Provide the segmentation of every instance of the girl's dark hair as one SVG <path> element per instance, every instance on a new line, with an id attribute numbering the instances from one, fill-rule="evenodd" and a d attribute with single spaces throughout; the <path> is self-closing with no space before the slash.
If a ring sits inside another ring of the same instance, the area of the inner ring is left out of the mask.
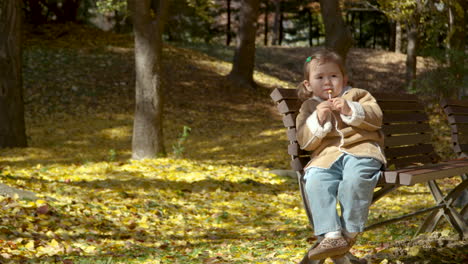
<path id="1" fill-rule="evenodd" d="M 321 49 L 314 51 L 311 56 L 308 57 L 305 61 L 303 69 L 303 80 L 309 80 L 311 62 L 318 61 L 320 64 L 328 62 L 332 62 L 337 64 L 341 71 L 344 77 L 346 73 L 344 62 L 341 56 L 336 52 L 328 48 L 321 48 Z M 298 98 L 302 101 L 304 101 L 313 96 L 313 92 L 307 90 L 302 81 L 297 87 Z"/>

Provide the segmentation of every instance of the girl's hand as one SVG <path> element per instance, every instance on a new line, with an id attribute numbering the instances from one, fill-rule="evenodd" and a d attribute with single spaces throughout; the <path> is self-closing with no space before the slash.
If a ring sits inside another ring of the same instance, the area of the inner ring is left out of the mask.
<path id="1" fill-rule="evenodd" d="M 352 111 L 345 99 L 341 98 L 333 98 L 332 100 L 331 98 L 332 108 L 332 109 L 337 111 L 346 116 L 352 115 Z"/>
<path id="2" fill-rule="evenodd" d="M 332 106 L 333 108 L 332 101 L 328 100 L 320 103 L 316 108 L 318 121 L 319 121 L 320 125 L 322 125 L 329 116 L 332 111 Z"/>

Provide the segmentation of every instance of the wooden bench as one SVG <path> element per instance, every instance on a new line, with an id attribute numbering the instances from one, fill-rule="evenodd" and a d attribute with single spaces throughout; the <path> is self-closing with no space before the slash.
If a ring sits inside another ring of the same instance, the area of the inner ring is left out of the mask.
<path id="1" fill-rule="evenodd" d="M 468 100 L 464 100 L 442 99 L 440 104 L 444 111 L 446 115 L 451 131 L 451 139 L 452 147 L 454 151 L 459 158 L 468 158 Z M 468 221 L 468 190 L 465 188 L 459 198 L 454 199 L 460 199 L 460 206 L 462 206 L 461 214 L 466 221 Z M 462 181 L 468 180 L 468 175 L 466 174 L 461 175 Z"/>
<path id="2" fill-rule="evenodd" d="M 414 95 L 381 94 L 374 94 L 383 112 L 383 125 L 382 129 L 385 135 L 385 152 L 387 159 L 387 169 L 382 174 L 373 196 L 373 203 L 400 186 L 408 186 L 420 183 L 427 183 L 437 205 L 367 226 L 366 231 L 414 216 L 431 212 L 417 232 L 433 231 L 441 217 L 445 217 L 463 239 L 468 237 L 468 230 L 467 223 L 453 205 L 453 201 L 460 195 L 463 190 L 467 189 L 468 181 L 465 180 L 444 196 L 435 180 L 464 174 L 468 172 L 468 158 L 446 161 L 442 161 L 435 151 L 431 143 L 431 130 L 428 117 L 423 106 Z M 283 115 L 283 123 L 286 128 L 289 142 L 288 151 L 291 157 L 291 168 L 297 172 L 300 192 L 310 224 L 313 226 L 312 216 L 304 188 L 303 169 L 309 160 L 309 152 L 300 149 L 296 137 L 295 120 L 301 105 L 295 89 L 287 89 L 277 88 L 270 95 L 274 102 L 276 102 L 278 111 Z M 323 261 L 304 261 L 300 263 L 320 263 Z"/>

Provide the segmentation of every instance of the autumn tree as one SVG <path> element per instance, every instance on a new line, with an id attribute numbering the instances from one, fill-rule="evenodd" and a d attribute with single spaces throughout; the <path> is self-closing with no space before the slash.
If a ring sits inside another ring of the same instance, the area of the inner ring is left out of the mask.
<path id="1" fill-rule="evenodd" d="M 423 25 L 421 22 L 422 14 L 427 10 L 427 6 L 431 1 L 415 0 L 402 1 L 390 0 L 378 0 L 381 10 L 392 19 L 396 21 L 400 21 L 405 25 L 407 34 L 407 46 L 406 51 L 407 55 L 406 60 L 406 75 L 405 80 L 408 87 L 413 88 L 416 77 L 418 42 L 418 37 Z"/>
<path id="2" fill-rule="evenodd" d="M 151 0 L 128 0 L 128 6 L 133 19 L 134 31 L 135 53 L 135 62 L 136 82 L 135 86 L 136 94 L 136 102 L 133 128 L 132 149 L 132 159 L 153 158 L 157 156 L 166 154 L 163 138 L 163 89 L 161 71 L 162 42 L 162 37 L 169 1 L 165 0 L 154 1 L 152 9 Z"/>
<path id="3" fill-rule="evenodd" d="M 21 70 L 21 13 L 21 1 L 1 1 L 0 4 L 0 95 L 0 147 L 26 147 L 27 143 L 25 131 L 24 110 Z"/>
<path id="4" fill-rule="evenodd" d="M 258 14 L 259 12 L 260 0 L 241 0 L 240 20 L 240 24 L 237 36 L 237 42 L 234 56 L 232 69 L 228 76 L 228 78 L 241 86 L 255 89 L 256 85 L 253 79 L 254 66 L 255 60 L 255 46 L 257 23 Z"/>
<path id="5" fill-rule="evenodd" d="M 347 53 L 352 45 L 352 38 L 351 33 L 346 26 L 344 21 L 342 17 L 342 13 L 340 8 L 338 0 L 320 0 L 320 7 L 323 21 L 325 26 L 326 42 L 326 46 L 333 49 L 339 53 L 345 61 Z"/>

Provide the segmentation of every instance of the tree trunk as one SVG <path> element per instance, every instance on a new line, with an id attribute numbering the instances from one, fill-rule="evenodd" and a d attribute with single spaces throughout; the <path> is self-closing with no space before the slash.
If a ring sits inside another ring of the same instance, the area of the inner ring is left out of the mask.
<path id="1" fill-rule="evenodd" d="M 375 17 L 373 17 L 374 21 L 373 32 L 373 39 L 372 48 L 375 49 L 376 45 L 377 33 L 377 29 L 375 25 L 377 24 L 375 20 Z"/>
<path id="2" fill-rule="evenodd" d="M 396 36 L 396 24 L 394 20 L 390 21 L 389 26 L 390 27 L 388 40 L 389 50 L 390 51 L 395 52 Z"/>
<path id="3" fill-rule="evenodd" d="M 464 70 L 465 50 L 465 42 L 466 34 L 464 30 L 466 26 L 465 19 L 465 11 L 468 5 L 465 1 L 451 1 L 448 8 L 449 10 L 449 32 L 447 42 L 447 57 L 451 70 L 455 76 L 455 80 L 458 85 L 459 89 L 457 97 L 460 97 L 466 95 L 465 89 L 468 87 L 463 87 Z"/>
<path id="4" fill-rule="evenodd" d="M 81 0 L 68 0 L 64 2 L 62 7 L 64 19 L 66 21 L 72 22 L 76 22 L 77 20 L 78 11 L 81 3 Z"/>
<path id="5" fill-rule="evenodd" d="M 136 101 L 135 115 L 133 128 L 132 149 L 132 158 L 136 159 L 153 158 L 166 155 L 163 139 L 163 91 L 161 71 L 162 39 L 162 34 L 166 17 L 168 5 L 168 0 L 163 0 L 159 1 L 159 5 L 155 13 L 156 20 L 152 19 L 150 4 L 150 0 L 129 0 L 128 2 L 133 20 L 135 40 Z"/>
<path id="6" fill-rule="evenodd" d="M 408 88 L 414 88 L 414 80 L 416 79 L 417 59 L 417 55 L 418 33 L 418 27 L 415 23 L 411 23 L 409 24 L 408 25 L 408 37 L 407 46 L 406 69 L 406 83 Z"/>
<path id="7" fill-rule="evenodd" d="M 280 14 L 279 27 L 279 36 L 278 45 L 282 46 L 282 42 L 284 37 L 283 30 L 284 30 L 283 25 L 284 18 L 284 14 L 281 10 Z"/>
<path id="8" fill-rule="evenodd" d="M 231 42 L 231 0 L 227 0 L 227 18 L 226 41 L 226 45 L 229 46 Z"/>
<path id="9" fill-rule="evenodd" d="M 313 39 L 313 34 L 312 30 L 313 24 L 312 11 L 311 13 L 310 9 L 307 9 L 307 13 L 308 23 L 308 37 L 309 47 L 312 47 L 313 45 L 312 41 Z"/>
<path id="10" fill-rule="evenodd" d="M 273 36 L 272 45 L 277 45 L 279 44 L 280 32 L 280 19 L 282 11 L 281 10 L 281 0 L 277 0 L 273 3 L 275 3 L 275 11 L 273 31 Z"/>
<path id="11" fill-rule="evenodd" d="M 395 30 L 395 52 L 398 53 L 402 53 L 402 34 L 401 23 L 400 21 L 396 21 Z"/>
<path id="12" fill-rule="evenodd" d="M 363 12 L 360 11 L 358 14 L 359 22 L 359 32 L 358 47 L 362 48 L 366 45 L 363 45 L 363 37 L 362 35 L 363 31 L 362 26 L 363 16 Z"/>
<path id="13" fill-rule="evenodd" d="M 268 39 L 269 23 L 268 24 L 269 8 L 268 1 L 265 1 L 265 5 L 264 22 L 264 45 L 267 46 L 268 46 Z"/>
<path id="14" fill-rule="evenodd" d="M 237 44 L 234 56 L 232 69 L 228 77 L 231 80 L 241 86 L 255 89 L 256 85 L 253 79 L 253 75 L 255 60 L 255 51 L 256 25 L 259 8 L 259 0 L 242 0 L 240 15 L 240 24 L 239 31 L 237 35 Z"/>
<path id="15" fill-rule="evenodd" d="M 26 147 L 27 143 L 25 131 L 24 110 L 21 69 L 21 61 L 22 57 L 21 52 L 21 1 L 2 1 L 0 4 L 0 95 L 0 147 Z"/>
<path id="16" fill-rule="evenodd" d="M 352 45 L 352 39 L 351 34 L 343 21 L 342 14 L 340 9 L 338 0 L 320 0 L 321 12 L 325 27 L 326 37 L 326 46 L 333 49 L 340 54 L 343 58 L 343 60 L 346 60 L 346 56 L 349 50 Z"/>

